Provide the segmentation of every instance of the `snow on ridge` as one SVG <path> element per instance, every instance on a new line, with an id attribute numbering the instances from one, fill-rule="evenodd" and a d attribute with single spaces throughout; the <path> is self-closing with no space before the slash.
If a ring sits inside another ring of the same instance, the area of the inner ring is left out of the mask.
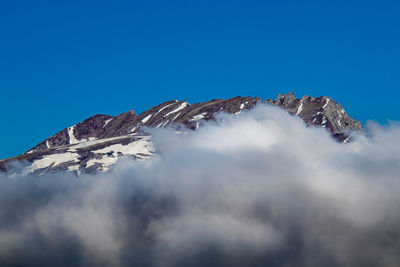
<path id="1" fill-rule="evenodd" d="M 85 142 L 80 142 L 79 144 L 75 144 L 69 147 L 68 151 L 74 152 L 78 150 L 76 149 L 87 147 L 106 142 L 124 138 L 136 136 L 136 133 L 132 133 L 132 134 L 125 135 L 107 138 L 90 140 Z"/>
<path id="2" fill-rule="evenodd" d="M 106 127 L 106 126 L 109 122 L 113 120 L 113 118 L 111 118 L 109 119 L 104 122 L 104 126 L 102 127 Z"/>
<path id="3" fill-rule="evenodd" d="M 118 158 L 119 157 L 114 157 L 104 156 L 103 158 L 99 159 L 92 159 L 87 162 L 86 167 L 87 168 L 88 168 L 98 163 L 99 164 L 102 166 L 103 170 L 104 171 L 108 171 L 110 166 L 114 165 L 117 162 Z"/>
<path id="4" fill-rule="evenodd" d="M 170 121 L 175 121 L 181 113 L 179 113 Z"/>
<path id="5" fill-rule="evenodd" d="M 240 109 L 243 109 L 245 105 L 244 104 L 243 102 L 240 106 Z"/>
<path id="6" fill-rule="evenodd" d="M 72 144 L 79 143 L 79 142 L 78 138 L 77 140 L 73 133 L 73 131 L 75 126 L 75 125 L 68 128 L 69 144 Z"/>
<path id="7" fill-rule="evenodd" d="M 100 160 L 95 158 L 91 159 L 87 162 L 86 167 L 88 168 L 98 163 L 102 166 L 103 170 L 105 171 L 109 170 L 109 167 L 117 162 L 120 157 L 119 155 L 120 153 L 124 156 L 121 157 L 132 156 L 141 159 L 146 159 L 150 157 L 154 154 L 154 148 L 149 136 L 143 136 L 143 138 L 139 140 L 133 142 L 126 145 L 119 144 L 115 144 L 101 149 L 93 150 L 94 153 L 98 153 L 105 154 Z M 111 154 L 110 157 L 106 154 Z"/>
<path id="8" fill-rule="evenodd" d="M 331 99 L 327 98 L 326 102 L 322 108 L 325 109 L 326 108 L 330 101 L 330 100 Z"/>
<path id="9" fill-rule="evenodd" d="M 176 102 L 167 105 L 159 109 L 155 114 L 156 115 L 157 114 L 166 108 L 176 103 L 177 101 L 178 100 L 173 100 Z"/>
<path id="10" fill-rule="evenodd" d="M 51 165 L 56 166 L 62 163 L 73 161 L 71 162 L 79 162 L 79 154 L 75 153 L 67 152 L 65 153 L 59 153 L 47 155 L 40 159 L 34 161 L 30 166 L 26 168 L 24 172 L 26 173 L 30 173 L 38 169 L 45 168 L 51 166 Z"/>
<path id="11" fill-rule="evenodd" d="M 111 145 L 101 149 L 93 150 L 94 153 L 102 153 L 106 154 L 112 151 L 111 156 L 104 155 L 102 159 L 97 159 L 95 158 L 88 161 L 87 166 L 88 167 L 97 163 L 101 164 L 105 171 L 117 161 L 119 152 L 126 156 L 134 156 L 140 159 L 146 159 L 150 157 L 154 154 L 154 148 L 149 136 L 139 136 L 141 139 L 132 142 L 126 145 L 118 144 Z M 32 162 L 30 166 L 24 169 L 25 174 L 31 173 L 39 169 L 54 167 L 63 163 L 71 162 L 74 164 L 67 167 L 67 170 L 80 172 L 79 168 L 80 164 L 80 156 L 77 152 L 78 147 L 79 148 L 90 146 L 112 140 L 114 140 L 131 136 L 137 136 L 134 134 L 130 134 L 130 135 L 101 139 L 79 143 L 71 146 L 72 147 L 65 152 L 61 153 L 56 153 L 43 156 L 43 157 Z"/>
<path id="12" fill-rule="evenodd" d="M 156 128 L 160 128 L 161 127 L 162 128 L 166 126 L 170 121 L 169 119 L 165 121 L 163 121 L 156 126 Z"/>
<path id="13" fill-rule="evenodd" d="M 296 115 L 299 115 L 303 109 L 303 101 L 301 98 L 300 103 L 300 104 L 297 110 Z"/>
<path id="14" fill-rule="evenodd" d="M 207 113 L 208 112 L 203 112 L 203 113 L 193 116 L 191 120 L 190 118 L 190 121 L 196 121 L 204 118 Z"/>
<path id="15" fill-rule="evenodd" d="M 180 104 L 179 107 L 178 107 L 174 110 L 164 115 L 164 117 L 166 117 L 171 114 L 175 113 L 183 109 L 189 105 L 187 102 L 184 102 Z"/>
<path id="16" fill-rule="evenodd" d="M 147 116 L 141 120 L 143 122 L 141 123 L 146 123 L 152 116 L 152 114 L 151 114 Z"/>

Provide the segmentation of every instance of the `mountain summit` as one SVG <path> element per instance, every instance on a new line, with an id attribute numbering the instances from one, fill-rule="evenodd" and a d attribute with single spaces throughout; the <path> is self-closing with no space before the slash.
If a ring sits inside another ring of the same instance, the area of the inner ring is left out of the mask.
<path id="1" fill-rule="evenodd" d="M 117 116 L 103 115 L 95 115 L 73 126 L 66 128 L 45 140 L 23 154 L 16 157 L 0 161 L 0 170 L 4 171 L 10 168 L 10 162 L 14 160 L 28 162 L 23 172 L 40 175 L 46 172 L 62 170 L 74 171 L 78 174 L 83 173 L 90 173 L 96 171 L 107 171 L 119 158 L 129 156 L 137 160 L 146 160 L 155 153 L 150 134 L 146 132 L 145 127 L 157 128 L 170 126 L 183 127 L 194 130 L 201 127 L 203 121 L 215 120 L 215 115 L 220 112 L 235 114 L 254 108 L 258 103 L 266 103 L 281 107 L 291 114 L 300 117 L 307 125 L 323 127 L 327 129 L 336 140 L 346 143 L 349 139 L 349 131 L 362 130 L 361 123 L 350 117 L 345 111 L 342 106 L 329 97 L 315 97 L 305 96 L 298 98 L 291 92 L 287 94 L 279 94 L 276 100 L 269 99 L 265 101 L 257 97 L 235 97 L 228 99 L 215 99 L 201 103 L 190 104 L 185 101 L 174 100 L 165 102 L 150 109 L 138 115 L 132 110 Z"/>

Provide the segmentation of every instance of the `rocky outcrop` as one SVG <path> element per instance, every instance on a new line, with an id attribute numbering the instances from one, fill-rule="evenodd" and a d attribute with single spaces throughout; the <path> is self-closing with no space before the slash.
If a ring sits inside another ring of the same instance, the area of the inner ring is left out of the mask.
<path id="1" fill-rule="evenodd" d="M 338 140 L 341 141 L 347 141 L 349 137 L 348 131 L 353 131 L 362 130 L 361 123 L 350 117 L 345 111 L 342 106 L 327 96 L 317 97 L 304 96 L 298 99 L 292 92 L 285 94 L 279 94 L 277 99 L 275 101 L 270 99 L 267 100 L 268 103 L 278 106 L 286 110 L 290 113 L 303 119 L 303 121 L 309 125 L 314 125 L 324 127 Z"/>

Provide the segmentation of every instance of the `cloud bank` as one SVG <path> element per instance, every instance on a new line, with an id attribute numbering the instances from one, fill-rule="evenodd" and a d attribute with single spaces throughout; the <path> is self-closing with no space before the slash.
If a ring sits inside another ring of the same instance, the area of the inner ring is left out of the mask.
<path id="1" fill-rule="evenodd" d="M 400 127 L 395 125 L 385 127 L 370 123 L 367 128 L 368 136 L 359 135 L 351 143 L 344 145 L 334 141 L 324 129 L 306 127 L 301 120 L 276 107 L 261 105 L 254 109 L 236 116 L 223 114 L 218 117 L 217 122 L 211 122 L 196 131 L 176 133 L 170 129 L 153 130 L 153 140 L 160 156 L 144 162 L 121 160 L 110 172 L 77 177 L 66 173 L 49 174 L 39 177 L 17 175 L 11 178 L 6 175 L 0 176 L 0 265 L 43 266 L 400 266 L 400 256 Z"/>

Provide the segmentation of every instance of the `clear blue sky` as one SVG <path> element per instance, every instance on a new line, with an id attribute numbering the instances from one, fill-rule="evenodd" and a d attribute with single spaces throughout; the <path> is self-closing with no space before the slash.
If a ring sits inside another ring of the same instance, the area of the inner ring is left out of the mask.
<path id="1" fill-rule="evenodd" d="M 211 99 L 238 96 L 258 96 L 262 98 L 275 98 L 279 92 L 294 91 L 298 97 L 306 94 L 314 96 L 328 95 L 343 105 L 351 115 L 364 123 L 369 119 L 384 123 L 388 120 L 400 120 L 399 100 L 400 96 L 400 1 L 251 1 L 186 0 L 178 1 L 34 1 L 0 0 L 0 80 L 1 104 L 0 158 L 13 156 L 25 151 L 56 132 L 98 113 L 115 115 L 133 109 L 139 113 L 161 102 L 172 99 L 183 99 L 192 103 Z"/>

